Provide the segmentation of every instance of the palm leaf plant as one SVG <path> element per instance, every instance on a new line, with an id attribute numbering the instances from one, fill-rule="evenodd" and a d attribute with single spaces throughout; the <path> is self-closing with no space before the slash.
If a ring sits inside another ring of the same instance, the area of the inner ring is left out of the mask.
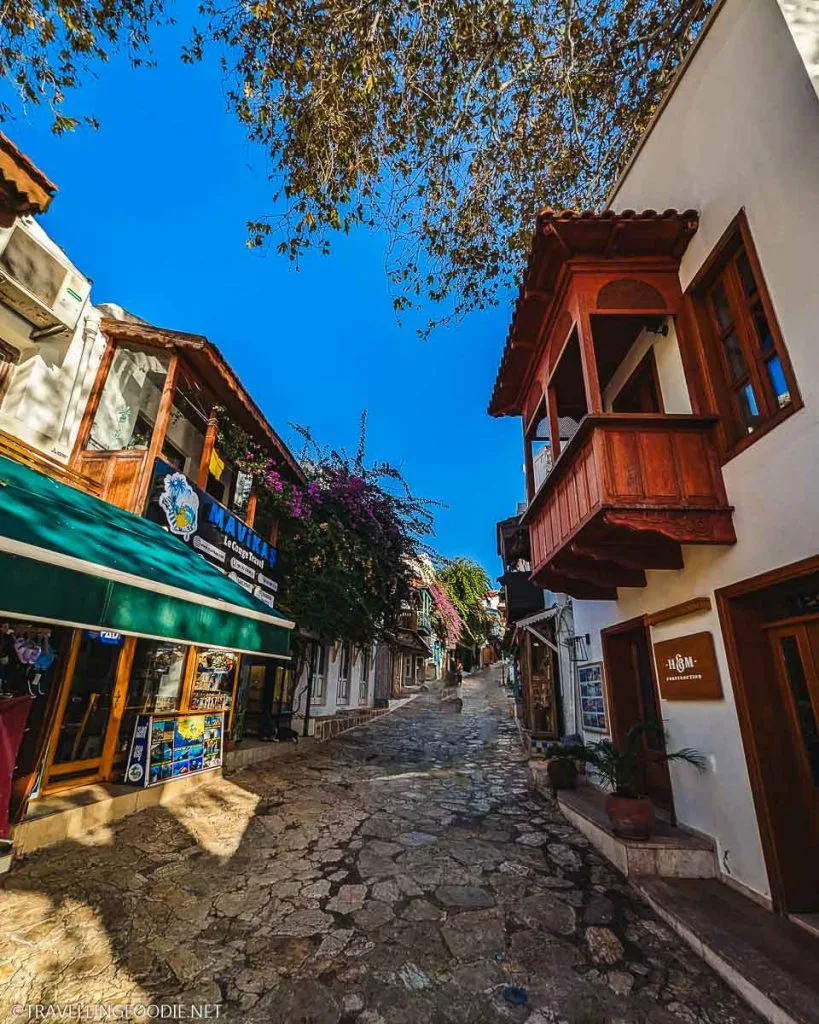
<path id="1" fill-rule="evenodd" d="M 665 737 L 662 728 L 654 724 L 638 721 L 631 726 L 622 745 L 618 746 L 608 739 L 578 749 L 577 755 L 591 767 L 601 782 L 617 796 L 635 798 L 641 796 L 643 770 L 648 758 L 645 741 L 650 736 Z M 693 748 L 682 748 L 673 752 L 652 750 L 652 759 L 661 762 L 680 762 L 690 764 L 700 772 L 704 772 L 706 763 L 702 754 Z"/>

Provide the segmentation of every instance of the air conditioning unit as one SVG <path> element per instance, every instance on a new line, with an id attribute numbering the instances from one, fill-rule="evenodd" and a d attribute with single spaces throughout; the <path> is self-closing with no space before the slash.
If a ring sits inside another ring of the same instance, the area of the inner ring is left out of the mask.
<path id="1" fill-rule="evenodd" d="M 19 219 L 11 228 L 0 228 L 0 300 L 34 326 L 32 338 L 43 332 L 52 333 L 58 327 L 73 332 L 90 293 L 90 282 L 71 265 L 58 249 L 50 247 Z"/>

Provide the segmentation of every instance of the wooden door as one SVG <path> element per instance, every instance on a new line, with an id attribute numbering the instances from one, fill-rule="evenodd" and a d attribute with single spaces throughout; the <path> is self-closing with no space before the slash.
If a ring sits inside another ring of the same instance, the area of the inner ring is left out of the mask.
<path id="1" fill-rule="evenodd" d="M 648 629 L 642 622 L 624 627 L 616 627 L 603 633 L 603 645 L 613 739 L 616 745 L 624 743 L 630 728 L 637 722 L 644 722 L 656 727 L 657 733 L 647 736 L 644 744 L 646 758 L 641 782 L 645 793 L 660 807 L 673 815 L 673 797 L 668 766 L 662 756 L 665 751 L 663 724 L 652 659 Z"/>
<path id="2" fill-rule="evenodd" d="M 784 728 L 788 735 L 787 745 L 795 762 L 795 785 L 790 786 L 786 798 L 791 805 L 788 818 L 797 825 L 792 835 L 778 837 L 801 854 L 787 859 L 787 870 L 791 877 L 785 879 L 786 891 L 792 895 L 787 908 L 793 912 L 819 910 L 819 861 L 815 854 L 819 846 L 819 618 L 787 626 L 780 626 L 769 631 L 768 638 L 773 650 L 777 681 L 781 696 L 781 705 L 785 710 L 785 722 L 770 722 L 772 728 Z"/>
<path id="3" fill-rule="evenodd" d="M 108 643 L 103 635 L 84 630 L 76 630 L 65 677 L 62 685 L 56 719 L 43 778 L 43 792 L 72 787 L 96 780 L 102 776 L 105 749 L 109 733 L 117 728 L 112 716 L 122 641 Z"/>
<path id="4" fill-rule="evenodd" d="M 374 699 L 377 706 L 382 706 L 389 700 L 391 693 L 392 655 L 388 645 L 381 643 L 377 649 L 375 663 L 375 688 Z"/>
<path id="5" fill-rule="evenodd" d="M 553 651 L 538 637 L 530 635 L 529 640 L 530 648 L 532 720 L 532 731 L 535 736 L 557 739 L 558 733 L 555 695 Z"/>

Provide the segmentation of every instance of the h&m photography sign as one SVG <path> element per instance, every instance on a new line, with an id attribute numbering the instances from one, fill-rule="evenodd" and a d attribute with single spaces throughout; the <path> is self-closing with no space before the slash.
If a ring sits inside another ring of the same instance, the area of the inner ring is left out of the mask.
<path id="1" fill-rule="evenodd" d="M 701 632 L 653 644 L 661 696 L 668 700 L 720 700 L 723 696 L 712 633 Z"/>

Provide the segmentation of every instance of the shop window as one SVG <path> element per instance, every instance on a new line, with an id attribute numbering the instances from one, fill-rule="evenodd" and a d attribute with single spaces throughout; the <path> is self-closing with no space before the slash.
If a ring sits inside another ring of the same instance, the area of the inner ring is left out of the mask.
<path id="1" fill-rule="evenodd" d="M 798 409 L 802 403 L 745 218 L 742 214 L 719 247 L 716 257 L 693 293 L 705 338 L 706 352 L 725 434 L 725 454 L 730 457 Z"/>
<path id="2" fill-rule="evenodd" d="M 314 643 L 311 659 L 310 691 L 312 703 L 320 706 L 326 702 L 326 690 L 327 648 L 322 644 Z"/>
<path id="3" fill-rule="evenodd" d="M 339 666 L 339 672 L 337 690 L 337 701 L 340 705 L 349 703 L 350 693 L 351 646 L 348 642 L 344 642 L 341 647 Z"/>
<path id="4" fill-rule="evenodd" d="M 359 703 L 364 704 L 368 702 L 369 692 L 369 686 L 371 663 L 371 648 L 364 648 L 361 653 L 361 670 L 359 686 Z"/>
<path id="5" fill-rule="evenodd" d="M 199 465 L 204 445 L 204 439 L 212 400 L 203 394 L 197 384 L 184 374 L 180 374 L 180 378 L 175 389 L 173 402 L 162 450 L 162 457 L 181 472 L 194 478 L 198 473 Z"/>
<path id="6" fill-rule="evenodd" d="M 237 666 L 239 657 L 236 653 L 212 649 L 202 651 L 197 658 L 189 704 L 189 710 L 214 711 L 227 710 L 231 707 Z"/>
<path id="7" fill-rule="evenodd" d="M 127 755 L 136 720 L 139 714 L 173 712 L 181 709 L 182 690 L 186 655 L 189 649 L 186 645 L 141 639 L 136 642 L 135 651 L 118 738 L 117 754 L 121 756 Z"/>
<path id="8" fill-rule="evenodd" d="M 83 630 L 77 660 L 66 698 L 52 762 L 58 764 L 99 759 L 102 755 L 111 709 L 117 669 L 123 640 L 122 635 Z"/>
<path id="9" fill-rule="evenodd" d="M 87 446 L 90 450 L 115 451 L 127 449 L 145 449 L 149 445 L 169 364 L 168 354 L 137 347 L 117 346 L 102 392 Z"/>
<path id="10" fill-rule="evenodd" d="M 30 696 L 34 698 L 27 717 L 14 768 L 14 778 L 35 773 L 45 745 L 45 730 L 56 695 L 61 672 L 70 647 L 71 633 L 68 629 L 4 618 L 0 623 L 0 701 L 7 697 Z"/>

